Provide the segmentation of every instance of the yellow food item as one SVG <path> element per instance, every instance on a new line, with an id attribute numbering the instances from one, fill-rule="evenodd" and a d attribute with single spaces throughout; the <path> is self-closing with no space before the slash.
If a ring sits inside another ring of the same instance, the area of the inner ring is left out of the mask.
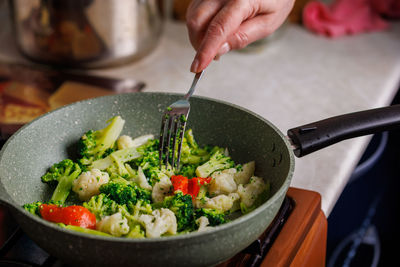
<path id="1" fill-rule="evenodd" d="M 50 96 L 49 100 L 50 108 L 53 109 L 75 102 L 101 96 L 110 95 L 116 93 L 114 92 L 100 87 L 88 85 L 81 83 L 68 81 L 63 83 L 60 87 L 54 94 Z"/>
<path id="2" fill-rule="evenodd" d="M 47 91 L 41 90 L 27 84 L 21 83 L 16 81 L 12 81 L 4 88 L 3 95 L 19 100 L 28 104 L 38 106 L 45 109 L 48 108 L 48 99 L 51 95 Z"/>
<path id="3" fill-rule="evenodd" d="M 0 122 L 6 124 L 22 124 L 30 122 L 30 121 L 39 116 L 45 113 L 48 109 L 36 106 L 27 106 L 11 103 L 7 103 L 7 104 L 0 106 Z"/>

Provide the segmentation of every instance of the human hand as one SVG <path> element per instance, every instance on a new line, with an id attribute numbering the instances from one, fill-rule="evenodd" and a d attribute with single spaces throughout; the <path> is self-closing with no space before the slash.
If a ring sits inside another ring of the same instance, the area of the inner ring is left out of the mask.
<path id="1" fill-rule="evenodd" d="M 292 8 L 295 0 L 193 0 L 188 8 L 186 17 L 190 41 L 197 52 L 191 66 L 191 71 L 196 73 L 206 68 L 214 58 L 219 57 L 233 49 L 240 49 L 257 40 L 266 37 L 275 31 L 284 22 Z"/>

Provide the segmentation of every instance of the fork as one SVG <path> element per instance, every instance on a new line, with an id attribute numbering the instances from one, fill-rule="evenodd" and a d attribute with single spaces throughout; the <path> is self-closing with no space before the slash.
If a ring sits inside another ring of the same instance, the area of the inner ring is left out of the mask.
<path id="1" fill-rule="evenodd" d="M 194 92 L 195 89 L 198 82 L 202 76 L 203 71 L 196 74 L 189 90 L 183 98 L 169 105 L 163 115 L 161 126 L 160 136 L 159 141 L 159 152 L 160 168 L 163 161 L 163 155 L 165 155 L 164 160 L 164 164 L 168 166 L 170 154 L 172 151 L 172 156 L 171 165 L 173 169 L 176 163 L 176 169 L 179 169 L 179 164 L 181 155 L 182 143 L 187 120 L 189 114 L 190 108 L 190 104 L 188 100 Z M 178 140 L 178 150 L 176 155 L 176 143 Z M 171 139 L 173 139 L 171 149 Z M 177 138 L 178 133 L 179 137 Z"/>

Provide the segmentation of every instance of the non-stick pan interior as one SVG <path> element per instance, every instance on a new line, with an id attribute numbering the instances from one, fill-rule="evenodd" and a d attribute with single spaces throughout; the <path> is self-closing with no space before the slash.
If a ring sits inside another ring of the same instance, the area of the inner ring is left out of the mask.
<path id="1" fill-rule="evenodd" d="M 192 128 L 196 139 L 202 145 L 208 144 L 227 147 L 233 159 L 238 163 L 245 163 L 252 160 L 256 160 L 256 174 L 271 182 L 271 198 L 256 210 L 230 223 L 216 227 L 214 231 L 190 234 L 152 240 L 138 240 L 122 238 L 104 238 L 96 236 L 77 234 L 35 218 L 20 208 L 24 203 L 49 200 L 52 192 L 47 185 L 42 183 L 40 178 L 51 165 L 63 159 L 76 157 L 76 142 L 87 130 L 104 128 L 107 120 L 116 115 L 122 116 L 126 121 L 123 133 L 134 137 L 150 133 L 158 136 L 163 112 L 168 105 L 181 97 L 181 95 L 154 93 L 136 93 L 103 97 L 76 103 L 48 113 L 22 128 L 7 141 L 0 154 L 0 199 L 14 207 L 14 215 L 21 226 L 36 242 L 51 254 L 73 264 L 124 265 L 128 262 L 138 262 L 139 266 L 156 266 L 160 264 L 178 266 L 212 265 L 232 256 L 247 246 L 266 229 L 278 210 L 289 185 L 293 169 L 293 156 L 288 147 L 288 143 L 277 128 L 262 118 L 237 106 L 206 98 L 194 97 L 190 98 L 191 108 L 187 128 Z M 117 256 L 120 262 L 114 262 Z"/>

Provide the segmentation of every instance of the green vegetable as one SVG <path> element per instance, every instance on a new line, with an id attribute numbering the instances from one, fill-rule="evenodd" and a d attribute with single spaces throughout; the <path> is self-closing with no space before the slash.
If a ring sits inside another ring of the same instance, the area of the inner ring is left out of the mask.
<path id="1" fill-rule="evenodd" d="M 45 203 L 63 205 L 71 190 L 73 182 L 83 171 L 97 169 L 107 172 L 109 176 L 109 182 L 100 186 L 98 195 L 94 195 L 82 205 L 95 215 L 97 222 L 119 212 L 124 220 L 122 224 L 127 220 L 129 227 L 129 231 L 124 231 L 123 236 L 130 238 L 145 238 L 147 224 L 139 218 L 144 214 L 153 215 L 154 209 L 169 208 L 175 215 L 179 234 L 187 233 L 199 229 L 196 220 L 203 216 L 208 219 L 210 226 L 216 226 L 227 222 L 226 214 L 233 211 L 224 212 L 219 210 L 207 208 L 195 209 L 193 202 L 206 204 L 210 196 L 208 184 L 201 184 L 202 179 L 209 177 L 213 172 L 235 167 L 239 171 L 244 168 L 240 165 L 235 165 L 231 158 L 224 153 L 226 149 L 216 146 L 210 146 L 200 147 L 196 141 L 191 128 L 184 133 L 182 141 L 181 162 L 179 170 L 174 169 L 169 165 L 160 164 L 159 153 L 159 140 L 150 139 L 150 135 L 139 137 L 135 140 L 125 139 L 126 146 L 134 146 L 128 148 L 118 149 L 116 143 L 124 125 L 124 121 L 121 117 L 117 116 L 107 121 L 108 125 L 103 129 L 95 131 L 91 130 L 87 132 L 80 138 L 78 146 L 79 159 L 75 162 L 70 159 L 66 159 L 53 165 L 41 178 L 43 182 L 56 186 L 50 201 Z M 153 187 L 159 180 L 179 174 L 191 179 L 188 185 L 188 192 L 197 191 L 193 200 L 190 194 L 185 195 L 178 190 L 176 194 L 164 197 L 166 192 L 173 192 L 170 185 Z M 248 207 L 241 203 L 240 207 L 243 213 L 247 213 L 262 203 L 269 195 L 269 183 L 263 192 L 252 202 L 247 202 L 253 206 Z M 75 226 L 58 224 L 62 227 L 72 230 L 96 235 L 111 236 L 105 233 Z M 24 209 L 33 214 L 40 216 L 40 206 L 43 202 L 40 201 L 23 205 Z M 154 193 L 162 193 L 165 200 L 156 203 L 152 203 L 152 187 L 159 191 Z M 235 205 L 235 209 L 239 209 L 239 200 Z M 186 120 L 185 116 L 177 119 Z M 116 227 L 120 226 L 118 221 Z M 86 189 L 82 185 L 82 190 Z"/>
<path id="2" fill-rule="evenodd" d="M 266 201 L 270 196 L 270 184 L 268 180 L 265 184 L 265 188 L 256 198 L 252 206 L 248 207 L 242 202 L 240 203 L 240 207 L 242 214 L 246 214 L 252 211 Z"/>
<path id="3" fill-rule="evenodd" d="M 125 168 L 125 163 L 135 159 L 141 156 L 141 152 L 140 154 L 135 147 L 127 148 L 115 151 L 108 155 L 107 157 L 93 161 L 88 168 L 91 169 L 107 170 L 110 174 L 115 173 L 119 174 L 121 176 L 125 177 L 129 177 L 129 171 Z"/>
<path id="4" fill-rule="evenodd" d="M 160 169 L 159 153 L 158 148 L 159 140 L 150 140 L 143 145 L 138 148 L 138 152 L 142 154 L 141 156 L 129 163 L 133 167 L 131 168 L 138 169 L 140 166 L 145 176 L 148 180 L 149 184 L 153 186 L 157 182 L 161 179 L 161 177 L 165 175 L 169 176 L 174 175 L 173 170 L 170 165 L 166 166 L 162 164 Z"/>
<path id="5" fill-rule="evenodd" d="M 180 169 L 178 174 L 179 174 L 188 178 L 192 178 L 196 176 L 196 169 L 198 165 L 193 164 L 189 164 L 187 165 L 183 165 Z"/>
<path id="6" fill-rule="evenodd" d="M 112 235 L 99 231 L 91 229 L 79 227 L 80 226 L 71 225 L 67 225 L 60 223 L 58 225 L 64 228 L 75 231 L 88 234 L 96 235 L 101 236 L 105 236 L 112 237 Z"/>
<path id="7" fill-rule="evenodd" d="M 37 216 L 41 217 L 40 210 L 40 205 L 45 204 L 50 204 L 63 205 L 59 202 L 53 201 L 49 201 L 45 202 L 37 201 L 38 202 L 28 203 L 23 205 L 22 207 L 27 211 L 33 214 L 33 215 L 37 215 Z"/>
<path id="8" fill-rule="evenodd" d="M 222 224 L 226 222 L 225 215 L 226 214 L 222 211 L 214 209 L 202 208 L 195 211 L 195 218 L 197 219 L 203 216 L 207 217 L 211 226 L 214 226 Z"/>
<path id="9" fill-rule="evenodd" d="M 228 156 L 224 155 L 222 151 L 219 149 L 213 154 L 212 155 L 209 160 L 202 165 L 198 166 L 196 170 L 196 175 L 199 177 L 207 177 L 214 172 L 218 170 L 222 170 L 232 168 L 236 165 L 235 164 L 232 159 Z"/>
<path id="10" fill-rule="evenodd" d="M 38 202 L 28 203 L 23 205 L 22 207 L 27 211 L 34 215 L 41 216 L 40 213 L 39 208 L 42 203 L 43 205 L 43 202 L 37 201 Z"/>
<path id="11" fill-rule="evenodd" d="M 128 203 L 136 204 L 140 200 L 150 203 L 151 199 L 151 192 L 148 190 L 140 188 L 137 184 L 133 183 L 124 183 L 120 181 L 111 181 L 110 183 L 104 184 L 100 186 L 100 192 L 106 194 L 110 198 L 115 201 L 119 204 L 130 204 Z"/>
<path id="12" fill-rule="evenodd" d="M 110 198 L 105 194 L 101 193 L 101 194 L 91 197 L 88 202 L 84 202 L 83 205 L 86 208 L 91 212 L 96 215 L 96 217 L 99 221 L 102 217 L 111 215 L 118 212 L 121 208 L 121 206 L 116 202 Z"/>
<path id="13" fill-rule="evenodd" d="M 200 148 L 195 140 L 191 129 L 190 129 L 186 131 L 185 131 L 183 140 L 182 141 L 181 160 L 182 164 L 194 164 L 198 165 L 203 163 L 209 159 L 210 157 L 210 151 L 209 147 L 201 148 Z"/>
<path id="14" fill-rule="evenodd" d="M 84 134 L 81 138 L 78 143 L 78 152 L 81 158 L 79 162 L 83 165 L 89 165 L 95 160 L 105 157 L 113 151 L 115 143 L 119 136 L 121 132 L 125 122 L 120 116 L 116 116 L 106 122 L 110 123 L 103 129 L 95 131 L 90 130 Z"/>
<path id="15" fill-rule="evenodd" d="M 138 224 L 137 224 L 132 227 L 130 227 L 130 232 L 125 236 L 128 238 L 145 238 L 145 232 L 142 227 Z"/>
<path id="16" fill-rule="evenodd" d="M 172 196 L 166 197 L 163 202 L 162 207 L 167 208 L 174 212 L 177 220 L 177 230 L 178 232 L 189 229 L 194 227 L 194 209 L 192 201 L 192 197 L 189 195 L 185 195 L 184 196 L 182 192 L 178 192 L 178 193 Z"/>
<path id="17" fill-rule="evenodd" d="M 127 218 L 130 232 L 125 236 L 131 238 L 145 238 L 145 231 L 138 220 L 141 214 L 152 214 L 152 208 L 148 201 L 138 200 L 135 205 L 131 202 L 127 202 L 127 204 L 119 204 L 104 193 L 101 194 L 93 196 L 88 202 L 84 202 L 83 206 L 96 215 L 96 218 L 99 222 L 103 217 L 112 215 L 118 212 L 120 212 L 124 218 Z M 122 183 L 127 185 L 130 183 Z"/>
<path id="18" fill-rule="evenodd" d="M 81 169 L 78 164 L 69 159 L 65 159 L 60 162 L 53 165 L 46 174 L 44 174 L 41 178 L 43 182 L 51 184 L 57 184 L 57 185 L 50 200 L 62 204 L 64 204 L 71 190 L 73 181 L 80 175 Z"/>

